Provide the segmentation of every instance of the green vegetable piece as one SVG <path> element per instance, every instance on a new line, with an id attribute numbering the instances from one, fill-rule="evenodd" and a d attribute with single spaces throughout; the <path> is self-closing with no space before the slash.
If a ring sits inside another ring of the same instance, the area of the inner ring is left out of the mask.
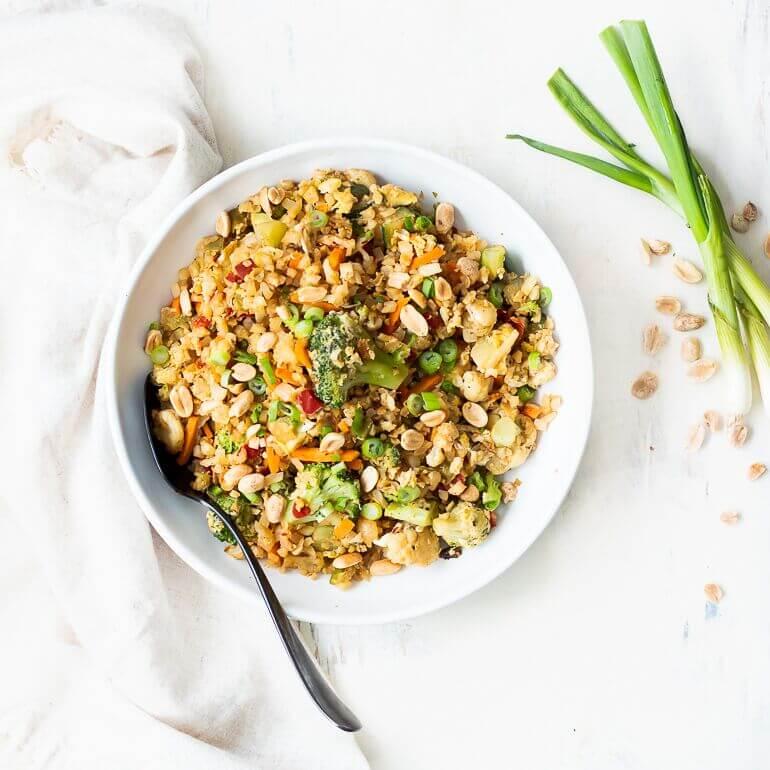
<path id="1" fill-rule="evenodd" d="M 549 287 L 543 286 L 540 290 L 540 295 L 539 302 L 542 308 L 543 307 L 549 304 L 552 300 L 553 295 L 552 291 Z"/>
<path id="2" fill-rule="evenodd" d="M 296 520 L 297 523 L 307 523 L 316 519 L 325 517 L 334 511 L 342 512 L 350 516 L 357 516 L 360 512 L 360 485 L 357 477 L 350 473 L 344 463 L 329 464 L 323 463 L 307 463 L 295 479 L 295 488 L 291 495 L 291 500 L 300 499 L 311 509 L 309 515 Z M 293 504 L 287 507 L 288 517 L 292 516 L 291 511 Z"/>
<path id="3" fill-rule="evenodd" d="M 263 354 L 258 357 L 258 365 L 262 372 L 265 381 L 267 385 L 272 386 L 278 382 L 268 355 L 267 354 Z"/>
<path id="4" fill-rule="evenodd" d="M 441 354 L 434 351 L 425 351 L 418 357 L 418 366 L 420 370 L 427 374 L 433 374 L 439 371 L 442 365 L 443 361 Z"/>
<path id="5" fill-rule="evenodd" d="M 313 307 L 309 307 L 304 313 L 304 318 L 312 322 L 317 322 L 321 320 L 324 316 L 324 312 L 321 308 Z"/>
<path id="6" fill-rule="evenodd" d="M 286 211 L 285 207 L 281 205 L 277 205 L 272 207 L 272 217 L 274 220 L 278 220 L 285 215 Z"/>
<path id="7" fill-rule="evenodd" d="M 212 512 L 208 511 L 206 515 L 207 525 L 212 535 L 219 541 L 232 545 L 236 544 L 235 538 L 220 519 Z M 208 495 L 217 502 L 217 498 L 208 490 Z M 218 491 L 223 494 L 221 489 Z"/>
<path id="8" fill-rule="evenodd" d="M 323 550 L 327 550 L 333 546 L 333 527 L 329 525 L 322 525 L 315 528 L 312 534 L 313 542 L 315 546 L 319 547 Z"/>
<path id="9" fill-rule="evenodd" d="M 423 399 L 421 394 L 413 393 L 406 399 L 406 406 L 409 413 L 413 416 L 419 416 L 423 410 Z"/>
<path id="10" fill-rule="evenodd" d="M 381 505 L 375 502 L 368 502 L 361 507 L 361 516 L 366 519 L 374 521 L 380 519 L 383 514 L 383 509 Z"/>
<path id="11" fill-rule="evenodd" d="M 406 486 L 399 489 L 396 498 L 396 502 L 401 503 L 411 503 L 420 497 L 420 491 L 417 487 L 411 486 Z"/>
<path id="12" fill-rule="evenodd" d="M 395 223 L 389 221 L 381 224 L 381 230 L 383 243 L 387 251 L 389 247 L 396 229 L 397 229 Z"/>
<path id="13" fill-rule="evenodd" d="M 435 533 L 451 546 L 462 548 L 478 546 L 490 533 L 491 525 L 489 514 L 484 510 L 467 502 L 460 501 L 449 510 L 442 513 L 432 521 L 432 526 Z"/>
<path id="14" fill-rule="evenodd" d="M 301 425 L 303 418 L 301 413 L 297 406 L 291 403 L 281 402 L 280 409 L 284 415 L 288 416 L 295 430 Z"/>
<path id="15" fill-rule="evenodd" d="M 254 227 L 254 231 L 262 244 L 274 248 L 279 246 L 289 227 L 281 221 L 270 220 L 258 223 Z"/>
<path id="16" fill-rule="evenodd" d="M 481 262 L 482 266 L 486 267 L 493 275 L 498 276 L 504 269 L 504 265 L 506 254 L 505 248 L 499 245 L 486 247 L 482 253 Z"/>
<path id="17" fill-rule="evenodd" d="M 240 350 L 236 350 L 233 357 L 236 361 L 253 365 L 257 364 L 257 357 L 251 354 L 246 351 Z"/>
<path id="18" fill-rule="evenodd" d="M 308 348 L 313 365 L 311 374 L 314 382 L 316 395 L 324 403 L 333 407 L 339 407 L 346 401 L 349 388 L 360 385 L 370 385 L 392 389 L 398 388 L 408 376 L 409 369 L 397 355 L 385 351 L 378 347 L 357 319 L 348 314 L 337 312 L 330 312 L 316 325 L 309 339 Z M 374 356 L 361 362 L 350 363 L 349 349 L 358 349 L 363 343 Z"/>
<path id="19" fill-rule="evenodd" d="M 454 364 L 458 357 L 459 351 L 457 343 L 453 339 L 449 338 L 440 342 L 437 347 L 437 350 L 446 364 Z"/>
<path id="20" fill-rule="evenodd" d="M 424 215 L 422 215 L 417 217 L 414 224 L 415 228 L 418 232 L 424 232 L 430 229 L 433 223 L 430 218 Z"/>
<path id="21" fill-rule="evenodd" d="M 519 399 L 522 404 L 526 403 L 533 399 L 536 393 L 536 391 L 529 386 L 525 385 L 518 388 L 517 395 Z"/>
<path id="22" fill-rule="evenodd" d="M 442 391 L 450 395 L 456 395 L 459 391 L 457 387 L 452 383 L 448 380 L 444 379 L 439 387 Z"/>
<path id="23" fill-rule="evenodd" d="M 151 350 L 150 354 L 150 358 L 153 364 L 161 366 L 166 364 L 170 358 L 170 354 L 168 348 L 163 345 L 158 345 Z"/>
<path id="24" fill-rule="evenodd" d="M 311 228 L 318 229 L 322 228 L 328 224 L 328 215 L 325 213 L 312 208 L 309 214 L 309 224 Z"/>
<path id="25" fill-rule="evenodd" d="M 318 429 L 318 435 L 322 438 L 332 432 L 334 432 L 332 427 L 329 425 L 321 425 Z"/>
<path id="26" fill-rule="evenodd" d="M 365 415 L 365 413 L 362 407 L 357 407 L 351 424 L 351 433 L 357 438 L 364 438 L 367 436 L 370 424 Z"/>
<path id="27" fill-rule="evenodd" d="M 491 304 L 498 309 L 502 307 L 504 303 L 503 285 L 500 281 L 496 281 L 491 284 L 487 297 Z"/>
<path id="28" fill-rule="evenodd" d="M 228 369 L 225 369 L 220 378 L 220 384 L 223 388 L 229 386 L 232 374 L 232 370 Z"/>
<path id="29" fill-rule="evenodd" d="M 429 526 L 436 514 L 436 508 L 435 503 L 423 499 L 410 503 L 391 503 L 386 506 L 384 516 L 394 519 L 407 522 L 416 526 Z"/>
<path id="30" fill-rule="evenodd" d="M 348 568 L 346 569 L 334 569 L 330 577 L 329 581 L 331 585 L 339 585 L 351 582 L 352 576 L 348 570 L 353 568 Z"/>
<path id="31" fill-rule="evenodd" d="M 486 488 L 482 495 L 482 502 L 485 509 L 491 511 L 495 510 L 500 504 L 502 500 L 502 491 L 500 486 L 495 478 L 491 473 L 486 473 L 485 480 Z"/>
<path id="32" fill-rule="evenodd" d="M 296 337 L 301 338 L 308 338 L 312 333 L 314 326 L 312 321 L 306 319 L 298 322 L 295 324 L 293 331 Z"/>
<path id="33" fill-rule="evenodd" d="M 367 459 L 379 458 L 385 454 L 385 443 L 379 438 L 372 437 L 366 439 L 362 444 L 362 456 Z"/>
<path id="34" fill-rule="evenodd" d="M 439 395 L 433 392 L 425 392 L 421 394 L 425 411 L 434 411 L 442 408 L 443 404 Z"/>
<path id="35" fill-rule="evenodd" d="M 155 321 L 150 323 L 148 329 L 151 330 L 160 330 L 160 324 Z"/>
<path id="36" fill-rule="evenodd" d="M 435 295 L 435 284 L 433 279 L 429 277 L 424 279 L 421 286 L 421 291 L 424 296 L 428 299 L 432 299 Z"/>
<path id="37" fill-rule="evenodd" d="M 415 221 L 413 215 L 406 215 L 403 220 L 403 227 L 410 233 L 415 231 Z"/>
<path id="38" fill-rule="evenodd" d="M 540 369 L 541 363 L 541 356 L 539 352 L 535 351 L 531 351 L 528 356 L 528 366 L 530 371 L 534 372 Z"/>
<path id="39" fill-rule="evenodd" d="M 232 454 L 238 451 L 241 445 L 240 443 L 234 440 L 229 432 L 225 429 L 222 429 L 216 433 L 216 442 L 219 447 L 221 447 L 226 454 Z"/>
<path id="40" fill-rule="evenodd" d="M 248 387 L 252 392 L 256 396 L 260 397 L 265 395 L 266 391 L 266 384 L 263 378 L 258 375 L 248 382 Z"/>
<path id="41" fill-rule="evenodd" d="M 255 424 L 259 423 L 261 415 L 262 409 L 262 404 L 257 404 L 252 410 L 250 414 L 251 423 Z"/>
<path id="42" fill-rule="evenodd" d="M 230 353 L 226 347 L 220 345 L 212 348 L 209 358 L 209 362 L 219 366 L 226 366 L 230 360 Z"/>
<path id="43" fill-rule="evenodd" d="M 281 401 L 272 401 L 269 406 L 267 415 L 267 419 L 268 423 L 273 423 L 278 419 Z"/>
<path id="44" fill-rule="evenodd" d="M 469 483 L 476 487 L 480 492 L 484 492 L 486 488 L 486 484 L 482 475 L 479 471 L 475 471 L 469 478 Z"/>
<path id="45" fill-rule="evenodd" d="M 350 189 L 352 194 L 355 198 L 360 199 L 364 197 L 370 193 L 369 187 L 360 183 L 352 183 Z"/>

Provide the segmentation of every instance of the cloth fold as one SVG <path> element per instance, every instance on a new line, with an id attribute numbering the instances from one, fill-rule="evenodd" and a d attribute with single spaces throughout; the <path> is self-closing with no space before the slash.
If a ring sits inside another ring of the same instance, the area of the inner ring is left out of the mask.
<path id="1" fill-rule="evenodd" d="M 220 169 L 221 159 L 202 97 L 202 65 L 189 39 L 170 17 L 152 10 L 93 7 L 86 10 L 21 15 L 4 19 L 0 29 L 0 173 L 3 297 L 0 307 L 0 389 L 6 408 L 0 463 L 5 470 L 0 499 L 4 536 L 0 541 L 0 628 L 4 629 L 0 662 L 0 766 L 11 768 L 169 768 L 361 768 L 367 766 L 353 739 L 328 726 L 302 690 L 265 614 L 218 592 L 176 560 L 152 532 L 127 489 L 114 457 L 104 409 L 99 357 L 112 310 L 143 241 L 174 204 Z"/>

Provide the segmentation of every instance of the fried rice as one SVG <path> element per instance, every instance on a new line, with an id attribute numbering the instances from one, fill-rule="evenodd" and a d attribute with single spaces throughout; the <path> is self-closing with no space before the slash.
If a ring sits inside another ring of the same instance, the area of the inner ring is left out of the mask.
<path id="1" fill-rule="evenodd" d="M 532 275 L 514 273 L 504 248 L 456 226 L 453 205 L 437 201 L 428 213 L 421 195 L 378 180 L 368 170 L 319 170 L 309 179 L 266 187 L 216 219 L 215 233 L 199 240 L 192 262 L 179 272 L 168 301 L 144 341 L 162 407 L 152 414 L 156 436 L 194 473 L 193 487 L 217 502 L 232 516 L 258 558 L 281 569 L 294 569 L 313 578 L 327 573 L 332 583 L 344 588 L 357 580 L 394 573 L 406 565 L 425 565 L 478 546 L 493 532 L 500 503 L 513 501 L 520 483 L 498 478 L 525 461 L 561 405 L 559 396 L 536 398 L 538 389 L 556 375 L 554 325 L 546 310 L 552 293 Z M 244 557 L 225 527 L 210 513 L 207 524 L 231 557 Z"/>

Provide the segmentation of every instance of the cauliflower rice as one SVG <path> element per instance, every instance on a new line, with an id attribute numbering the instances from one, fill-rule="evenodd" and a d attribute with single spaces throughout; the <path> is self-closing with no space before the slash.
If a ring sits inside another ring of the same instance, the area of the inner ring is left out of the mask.
<path id="1" fill-rule="evenodd" d="M 428 565 L 439 557 L 452 558 L 481 543 L 495 527 L 497 506 L 514 499 L 520 482 L 496 478 L 523 463 L 556 413 L 561 398 L 548 394 L 535 403 L 536 390 L 556 375 L 553 321 L 544 313 L 551 294 L 534 276 L 507 271 L 505 249 L 455 227 L 452 204 L 440 202 L 426 215 L 419 195 L 391 184 L 380 184 L 368 170 L 318 170 L 311 179 L 268 187 L 217 218 L 215 233 L 199 240 L 192 263 L 180 271 L 169 303 L 151 326 L 145 343 L 162 408 L 152 414 L 157 437 L 194 472 L 194 489 L 205 492 L 234 518 L 257 556 L 280 569 L 296 569 L 312 578 L 325 573 L 335 585 L 398 571 L 402 565 Z M 244 557 L 225 527 L 210 513 L 208 526 L 232 557 Z"/>

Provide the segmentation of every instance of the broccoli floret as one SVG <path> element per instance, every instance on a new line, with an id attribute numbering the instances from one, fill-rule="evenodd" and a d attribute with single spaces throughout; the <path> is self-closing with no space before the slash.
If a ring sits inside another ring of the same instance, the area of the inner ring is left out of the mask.
<path id="1" fill-rule="evenodd" d="M 230 434 L 226 429 L 222 429 L 216 433 L 216 443 L 228 454 L 236 453 L 240 447 L 240 443 L 234 440 Z"/>
<path id="2" fill-rule="evenodd" d="M 385 449 L 382 455 L 370 459 L 370 462 L 376 466 L 381 470 L 387 470 L 400 467 L 401 455 L 398 445 L 385 441 Z"/>
<path id="3" fill-rule="evenodd" d="M 384 511 L 384 516 L 398 520 L 403 521 L 416 526 L 429 526 L 434 518 L 436 506 L 434 502 L 422 498 L 410 503 L 391 503 L 387 505 Z"/>
<path id="4" fill-rule="evenodd" d="M 302 471 L 296 475 L 295 489 L 291 496 L 291 500 L 300 500 L 310 508 L 310 512 L 296 521 L 305 522 L 320 519 L 336 511 L 350 515 L 357 515 L 360 510 L 360 486 L 357 477 L 349 472 L 343 462 L 332 465 L 321 463 L 305 464 Z M 287 507 L 287 514 L 293 518 L 294 505 Z"/>
<path id="5" fill-rule="evenodd" d="M 317 396 L 322 402 L 333 407 L 339 407 L 346 401 L 348 390 L 352 387 L 365 384 L 392 389 L 398 388 L 407 377 L 408 368 L 398 357 L 380 349 L 357 320 L 343 313 L 330 312 L 318 323 L 310 337 L 308 348 L 313 364 L 312 375 Z M 351 357 L 357 354 L 363 362 L 351 364 Z"/>
<path id="6" fill-rule="evenodd" d="M 489 514 L 483 509 L 466 502 L 458 502 L 454 507 L 435 518 L 432 522 L 433 531 L 451 546 L 466 547 L 476 546 L 486 538 L 490 530 L 490 521 Z"/>
<path id="7" fill-rule="evenodd" d="M 233 536 L 216 515 L 208 511 L 206 517 L 208 527 L 213 536 L 222 542 L 234 545 L 236 542 Z"/>

